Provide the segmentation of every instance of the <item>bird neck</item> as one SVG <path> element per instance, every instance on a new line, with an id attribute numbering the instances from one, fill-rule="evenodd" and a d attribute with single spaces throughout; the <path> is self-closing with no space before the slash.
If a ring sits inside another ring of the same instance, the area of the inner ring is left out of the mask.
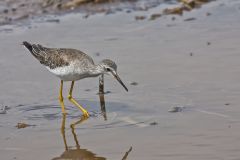
<path id="1" fill-rule="evenodd" d="M 89 71 L 89 74 L 93 76 L 98 76 L 104 73 L 104 70 L 102 65 L 100 64 L 96 64 L 98 65 L 94 65 Z"/>

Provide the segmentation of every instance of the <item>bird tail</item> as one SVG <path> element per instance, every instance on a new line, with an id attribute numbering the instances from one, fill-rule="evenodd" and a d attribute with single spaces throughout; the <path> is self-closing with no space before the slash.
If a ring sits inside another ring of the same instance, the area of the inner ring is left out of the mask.
<path id="1" fill-rule="evenodd" d="M 40 59 L 41 55 L 40 56 L 41 52 L 40 54 L 41 50 L 42 49 L 39 49 L 40 44 L 39 46 L 34 44 L 30 44 L 30 43 L 26 41 L 25 40 L 22 44 L 28 49 L 35 58 Z"/>
<path id="2" fill-rule="evenodd" d="M 32 53 L 33 53 L 33 48 L 31 44 L 26 41 L 25 40 L 22 44 Z"/>

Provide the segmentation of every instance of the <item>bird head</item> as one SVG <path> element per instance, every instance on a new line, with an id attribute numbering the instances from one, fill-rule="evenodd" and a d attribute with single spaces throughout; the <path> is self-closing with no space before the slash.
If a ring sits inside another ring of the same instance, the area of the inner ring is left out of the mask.
<path id="1" fill-rule="evenodd" d="M 109 59 L 105 59 L 100 62 L 102 63 L 100 63 L 103 70 L 103 73 L 106 74 L 111 75 L 123 86 L 126 91 L 128 91 L 128 89 L 122 81 L 117 73 L 117 66 L 115 62 Z"/>

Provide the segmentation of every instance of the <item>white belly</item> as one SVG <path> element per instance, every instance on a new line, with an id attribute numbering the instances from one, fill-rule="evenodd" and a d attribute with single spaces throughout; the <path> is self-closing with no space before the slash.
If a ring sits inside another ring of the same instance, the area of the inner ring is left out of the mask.
<path id="1" fill-rule="evenodd" d="M 66 81 L 74 81 L 82 79 L 87 77 L 90 75 L 85 71 L 81 70 L 80 68 L 76 68 L 72 65 L 68 65 L 70 66 L 58 67 L 54 69 L 50 69 L 49 67 L 46 67 L 49 71 L 61 79 L 61 80 Z"/>

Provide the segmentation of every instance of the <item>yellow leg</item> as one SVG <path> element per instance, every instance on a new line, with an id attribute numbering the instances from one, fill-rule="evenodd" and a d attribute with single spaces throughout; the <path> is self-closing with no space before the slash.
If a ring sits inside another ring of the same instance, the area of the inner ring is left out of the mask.
<path id="1" fill-rule="evenodd" d="M 59 95 L 59 99 L 62 110 L 62 113 L 65 114 L 66 114 L 64 103 L 63 98 L 62 92 L 63 88 L 63 80 L 61 80 L 60 90 Z"/>
<path id="2" fill-rule="evenodd" d="M 88 111 L 83 108 L 82 106 L 77 103 L 75 99 L 73 99 L 72 94 L 74 83 L 74 81 L 72 81 L 71 86 L 68 97 L 69 100 L 81 110 L 84 116 L 89 117 L 89 115 Z"/>

